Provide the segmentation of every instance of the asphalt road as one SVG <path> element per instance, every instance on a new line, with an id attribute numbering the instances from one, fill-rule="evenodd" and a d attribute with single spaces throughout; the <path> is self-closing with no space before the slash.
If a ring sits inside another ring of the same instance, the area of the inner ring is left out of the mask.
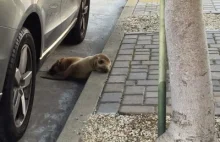
<path id="1" fill-rule="evenodd" d="M 79 56 L 83 57 L 96 54 L 102 52 L 103 48 L 109 37 L 120 14 L 125 4 L 126 0 L 91 0 L 91 7 L 90 12 L 89 23 L 86 37 L 84 42 L 79 45 L 75 45 L 73 46 L 61 44 L 57 49 L 44 64 L 38 73 L 36 90 L 34 103 L 31 117 L 27 131 L 23 137 L 19 142 L 54 142 L 58 137 L 64 125 L 80 94 L 86 82 L 55 81 L 53 80 L 42 79 L 39 76 L 42 72 L 47 71 L 53 62 L 59 58 L 65 56 Z"/>

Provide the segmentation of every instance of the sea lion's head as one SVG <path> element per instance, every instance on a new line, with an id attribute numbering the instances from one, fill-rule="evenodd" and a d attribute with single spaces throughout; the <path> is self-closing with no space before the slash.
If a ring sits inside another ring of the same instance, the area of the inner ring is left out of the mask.
<path id="1" fill-rule="evenodd" d="M 50 75 L 54 75 L 58 73 L 63 72 L 65 70 L 65 66 L 63 65 L 66 65 L 62 62 L 64 62 L 64 58 L 60 58 L 62 59 L 58 59 L 51 67 L 48 72 Z"/>
<path id="2" fill-rule="evenodd" d="M 94 70 L 100 72 L 106 73 L 110 71 L 111 66 L 111 62 L 107 55 L 100 53 L 102 54 L 99 54 L 95 55 L 96 60 L 95 58 L 94 63 Z"/>

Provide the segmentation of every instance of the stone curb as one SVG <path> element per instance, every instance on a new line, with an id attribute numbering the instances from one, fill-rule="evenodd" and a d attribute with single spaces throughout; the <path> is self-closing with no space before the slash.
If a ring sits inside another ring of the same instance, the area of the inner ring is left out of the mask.
<path id="1" fill-rule="evenodd" d="M 102 92 L 104 85 L 108 78 L 108 74 L 102 74 L 94 72 L 92 72 L 78 100 L 67 121 L 60 135 L 57 140 L 57 142 L 79 142 L 80 140 L 80 136 L 79 134 L 81 129 L 84 125 L 84 123 L 93 112 L 95 111 L 97 103 Z M 113 63 L 115 59 L 122 40 L 124 35 L 123 28 L 122 30 L 121 20 L 126 17 L 132 15 L 132 13 L 138 1 L 139 0 L 128 0 L 118 20 L 114 30 L 112 33 L 103 50 L 103 53 L 107 54 Z"/>

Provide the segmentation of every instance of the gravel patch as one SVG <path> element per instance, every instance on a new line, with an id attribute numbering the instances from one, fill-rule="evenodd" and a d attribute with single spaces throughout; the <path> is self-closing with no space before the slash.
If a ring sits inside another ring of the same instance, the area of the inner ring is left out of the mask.
<path id="1" fill-rule="evenodd" d="M 220 14 L 204 14 L 204 19 L 207 31 L 208 30 L 220 30 Z"/>
<path id="2" fill-rule="evenodd" d="M 156 13 L 152 13 L 148 15 L 137 15 L 130 16 L 122 20 L 122 24 L 123 26 L 124 32 L 128 33 L 131 32 L 150 32 L 159 31 L 159 15 Z M 220 14 L 213 14 L 208 13 L 204 14 L 204 19 L 206 27 L 206 30 L 220 30 Z"/>
<path id="3" fill-rule="evenodd" d="M 124 32 L 151 32 L 158 31 L 159 27 L 159 15 L 157 13 L 153 13 L 149 15 L 141 15 L 135 16 L 137 15 L 130 16 L 122 20 L 122 24 L 123 26 Z"/>
<path id="4" fill-rule="evenodd" d="M 83 142 L 153 142 L 156 140 L 157 136 L 157 115 L 155 114 L 149 114 L 145 115 L 91 115 L 82 131 L 81 140 Z M 216 117 L 216 131 L 220 133 L 220 117 Z M 167 128 L 169 124 L 171 119 L 170 116 L 167 116 Z M 219 139 L 220 135 L 218 135 Z"/>

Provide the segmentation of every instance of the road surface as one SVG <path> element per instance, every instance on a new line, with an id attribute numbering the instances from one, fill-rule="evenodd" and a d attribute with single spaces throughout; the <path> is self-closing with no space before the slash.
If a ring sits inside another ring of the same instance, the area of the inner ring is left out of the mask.
<path id="1" fill-rule="evenodd" d="M 37 77 L 37 83 L 34 103 L 31 117 L 29 125 L 27 130 L 20 142 L 54 142 L 58 137 L 66 121 L 78 98 L 86 82 L 55 81 L 40 78 L 39 76 L 42 72 L 47 71 L 53 62 L 59 58 L 65 56 L 80 56 L 84 57 L 90 55 L 102 52 L 103 48 L 109 37 L 120 14 L 125 4 L 126 0 L 91 0 L 91 7 L 90 12 L 89 23 L 86 37 L 84 42 L 79 45 L 75 45 L 73 46 L 61 44 L 56 50 L 44 64 L 40 70 Z"/>

